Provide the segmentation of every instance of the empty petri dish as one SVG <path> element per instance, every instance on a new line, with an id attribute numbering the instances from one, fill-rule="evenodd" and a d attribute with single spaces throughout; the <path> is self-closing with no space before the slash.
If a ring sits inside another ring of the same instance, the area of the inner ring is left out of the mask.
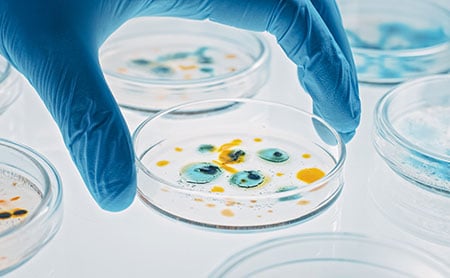
<path id="1" fill-rule="evenodd" d="M 138 190 L 140 198 L 147 204 L 161 213 L 174 219 L 205 227 L 224 230 L 256 230 L 280 227 L 306 220 L 325 210 L 339 197 L 343 184 L 342 170 L 345 158 L 345 146 L 336 132 L 320 118 L 296 108 L 276 103 L 249 99 L 221 99 L 196 102 L 171 108 L 149 118 L 138 127 L 133 136 L 138 168 Z M 180 111 L 204 109 L 210 107 L 230 107 L 221 111 L 199 114 L 188 114 L 180 115 Z M 315 129 L 320 130 L 320 136 Z"/>
<path id="2" fill-rule="evenodd" d="M 405 227 L 410 231 L 425 238 L 442 243 L 450 244 L 450 88 L 450 74 L 425 77 L 404 83 L 393 89 L 380 99 L 376 107 L 374 117 L 374 130 L 373 143 L 382 163 L 378 166 L 369 188 L 373 198 L 381 211 L 396 223 Z"/>
<path id="3" fill-rule="evenodd" d="M 269 49 L 263 38 L 255 33 L 250 32 L 206 21 L 199 21 L 163 18 L 146 18 L 131 22 L 112 36 L 102 47 L 100 54 L 100 58 L 103 71 L 113 93 L 120 106 L 133 110 L 148 113 L 156 112 L 185 102 L 216 98 L 251 97 L 262 87 L 268 78 Z"/>
<path id="4" fill-rule="evenodd" d="M 376 2 L 367 0 L 360 1 L 338 0 L 344 24 L 352 49 L 360 81 L 374 83 L 395 83 L 432 74 L 447 73 L 450 69 L 450 10 L 429 1 L 411 0 L 390 1 L 386 0 Z"/>
<path id="5" fill-rule="evenodd" d="M 62 219 L 61 196 L 61 182 L 55 169 L 47 160 L 30 148 L 0 138 L 0 275 L 5 274 L 20 266 L 31 258 L 52 239 L 60 227 Z"/>
<path id="6" fill-rule="evenodd" d="M 279 277 L 280 275 L 314 277 L 431 277 L 449 277 L 450 273 L 447 265 L 437 258 L 423 250 L 415 248 L 409 244 L 405 244 L 358 234 L 340 233 L 323 233 L 321 234 L 308 234 L 287 236 L 265 241 L 233 255 L 213 271 L 209 277 Z"/>
<path id="7" fill-rule="evenodd" d="M 17 73 L 13 70 L 9 63 L 0 55 L 0 114 L 6 111 L 7 108 L 16 100 L 20 93 L 22 88 L 22 84 Z"/>

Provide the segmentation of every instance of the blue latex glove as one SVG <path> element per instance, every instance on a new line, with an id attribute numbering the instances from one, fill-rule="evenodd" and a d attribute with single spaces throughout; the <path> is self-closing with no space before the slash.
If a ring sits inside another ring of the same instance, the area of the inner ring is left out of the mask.
<path id="1" fill-rule="evenodd" d="M 333 0 L 155 0 L 36 0 L 32 1 L 16 0 L 0 0 L 0 53 L 25 76 L 37 91 L 60 128 L 65 143 L 91 194 L 102 208 L 112 211 L 119 211 L 129 206 L 134 198 L 136 190 L 136 177 L 133 151 L 128 129 L 116 103 L 104 79 L 98 60 L 98 49 L 107 37 L 130 18 L 141 16 L 170 16 L 197 19 L 206 19 L 246 29 L 261 31 L 267 30 L 277 37 L 279 43 L 291 60 L 298 65 L 299 78 L 306 91 L 311 95 L 314 105 L 314 112 L 323 117 L 348 139 L 352 136 L 359 122 L 360 107 L 355 69 L 336 5 Z"/>

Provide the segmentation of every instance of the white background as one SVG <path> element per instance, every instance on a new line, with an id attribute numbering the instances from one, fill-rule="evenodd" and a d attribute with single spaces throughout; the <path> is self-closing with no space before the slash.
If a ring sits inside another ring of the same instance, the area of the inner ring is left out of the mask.
<path id="1" fill-rule="evenodd" d="M 388 86 L 375 86 L 360 84 L 360 93 L 363 107 L 361 124 L 354 139 L 347 145 L 348 157 L 345 167 L 345 176 L 346 180 L 343 192 L 338 201 L 323 214 L 307 222 L 295 226 L 274 231 L 237 234 L 204 230 L 166 218 L 145 206 L 137 199 L 128 210 L 118 213 L 110 213 L 100 210 L 91 198 L 70 158 L 54 123 L 40 100 L 30 87 L 24 91 L 19 99 L 0 118 L 0 136 L 30 146 L 47 157 L 56 167 L 62 178 L 64 190 L 64 219 L 62 227 L 53 240 L 28 262 L 5 277 L 12 278 L 41 277 L 204 277 L 227 258 L 239 250 L 267 239 L 288 235 L 316 232 L 355 232 L 402 241 L 419 246 L 440 257 L 449 259 L 450 249 L 418 238 L 392 224 L 380 214 L 367 194 L 368 178 L 375 153 L 371 143 L 372 116 L 373 108 L 377 100 L 392 87 Z M 256 98 L 273 100 L 296 106 L 310 111 L 310 100 L 298 84 L 295 66 L 288 60 L 279 48 L 272 37 L 267 36 L 272 49 L 271 79 Z M 132 119 L 130 129 L 137 122 Z"/>

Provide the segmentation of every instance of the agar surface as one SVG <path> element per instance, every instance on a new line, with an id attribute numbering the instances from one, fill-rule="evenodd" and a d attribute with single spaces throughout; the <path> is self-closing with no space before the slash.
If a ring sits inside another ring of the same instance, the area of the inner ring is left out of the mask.
<path id="1" fill-rule="evenodd" d="M 210 78 L 227 74 L 234 72 L 243 68 L 247 63 L 246 59 L 241 57 L 236 53 L 228 53 L 218 48 L 206 46 L 201 46 L 194 49 L 176 50 L 154 48 L 136 57 L 132 57 L 122 66 L 115 69 L 117 73 L 143 77 L 151 79 L 168 80 L 186 80 Z"/>
<path id="2" fill-rule="evenodd" d="M 334 201 L 342 184 L 342 179 L 331 177 L 326 180 L 322 178 L 337 166 L 333 155 L 310 140 L 289 133 L 261 134 L 247 130 L 227 130 L 222 133 L 204 134 L 195 133 L 190 136 L 175 136 L 159 142 L 141 157 L 141 161 L 151 175 L 140 170 L 139 188 L 142 196 L 149 204 L 175 219 L 207 227 L 231 229 L 259 229 L 287 224 L 306 219 L 323 210 L 326 203 Z"/>
<path id="3" fill-rule="evenodd" d="M 42 199 L 42 194 L 36 187 L 36 186 L 27 179 L 22 176 L 1 168 L 0 171 L 0 232 L 19 224 L 30 214 L 30 212 L 36 208 Z"/>
<path id="4" fill-rule="evenodd" d="M 256 218 L 264 219 L 268 217 L 277 218 L 281 210 L 275 209 L 276 203 L 285 204 L 290 207 L 295 206 L 307 209 L 318 202 L 327 192 L 317 192 L 326 187 L 327 183 L 319 185 L 302 194 L 294 192 L 323 178 L 335 163 L 329 160 L 329 156 L 321 153 L 323 151 L 304 147 L 299 147 L 295 142 L 279 140 L 275 137 L 254 137 L 242 136 L 230 137 L 214 136 L 212 137 L 201 137 L 184 141 L 168 142 L 158 153 L 149 155 L 143 162 L 147 165 L 154 175 L 175 181 L 178 187 L 199 192 L 210 193 L 209 197 L 192 195 L 188 211 L 194 211 L 194 207 L 202 207 L 211 211 L 216 211 L 218 217 L 234 218 L 239 217 L 244 217 L 242 206 L 251 209 Z M 163 186 L 160 191 L 160 198 L 167 194 L 167 202 L 179 205 L 183 202 L 189 202 L 189 197 L 183 201 L 174 199 L 170 195 L 173 191 L 168 187 Z M 230 197 L 224 198 L 220 196 L 246 196 L 246 201 L 237 201 Z M 272 195 L 268 201 L 259 198 L 265 195 Z"/>
<path id="5" fill-rule="evenodd" d="M 431 105 L 420 109 L 408 111 L 395 119 L 392 124 L 400 134 L 404 138 L 419 148 L 430 151 L 431 153 L 440 154 L 446 156 L 450 156 L 450 106 L 446 105 Z M 404 176 L 405 174 L 410 178 L 420 180 L 420 182 L 440 189 L 449 192 L 450 190 L 450 162 L 443 160 L 439 160 L 427 157 L 423 157 L 417 153 L 413 156 L 408 156 L 404 158 L 400 154 L 392 153 L 401 157 L 397 159 L 402 159 L 401 167 L 397 168 Z"/>
<path id="6" fill-rule="evenodd" d="M 371 50 L 380 50 L 391 51 L 410 50 L 426 48 L 445 43 L 448 39 L 443 27 L 431 28 L 415 28 L 404 23 L 392 22 L 379 24 L 377 31 L 378 34 L 373 34 L 364 29 L 360 30 L 346 30 L 350 43 L 353 48 L 359 48 Z M 421 72 L 425 69 L 430 67 L 431 60 L 428 59 L 424 60 L 412 58 L 408 59 L 404 58 L 393 61 L 389 55 L 382 56 L 375 59 L 370 55 L 366 55 L 359 52 L 356 58 L 357 69 L 359 73 L 366 73 L 376 70 L 376 74 L 384 78 L 399 78 L 406 72 Z M 367 33 L 371 34 L 370 38 L 377 38 L 369 41 Z"/>

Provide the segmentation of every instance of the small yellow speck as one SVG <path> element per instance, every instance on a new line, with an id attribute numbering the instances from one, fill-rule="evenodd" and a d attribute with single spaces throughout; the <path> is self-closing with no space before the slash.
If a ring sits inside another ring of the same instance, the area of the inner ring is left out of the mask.
<path id="1" fill-rule="evenodd" d="M 225 209 L 221 211 L 221 214 L 224 216 L 228 217 L 232 217 L 234 216 L 234 212 L 232 210 L 228 209 Z"/>
<path id="2" fill-rule="evenodd" d="M 223 193 L 225 191 L 223 187 L 219 186 L 215 186 L 211 188 L 210 192 L 214 192 Z"/>
<path id="3" fill-rule="evenodd" d="M 228 54 L 224 57 L 227 59 L 233 59 L 237 57 L 236 54 L 235 54 L 229 53 L 231 54 Z"/>
<path id="4" fill-rule="evenodd" d="M 203 202 L 203 199 L 201 198 L 194 198 L 194 201 L 199 202 Z"/>
<path id="5" fill-rule="evenodd" d="M 170 162 L 166 160 L 161 160 L 157 162 L 156 161 L 156 165 L 160 167 L 167 166 Z"/>
<path id="6" fill-rule="evenodd" d="M 284 175 L 284 173 L 278 172 L 277 171 L 276 176 L 280 177 Z"/>
<path id="7" fill-rule="evenodd" d="M 198 66 L 196 65 L 179 65 L 179 68 L 182 70 L 193 70 L 198 68 Z"/>
<path id="8" fill-rule="evenodd" d="M 182 152 L 183 150 L 184 149 L 180 147 L 176 147 L 173 149 L 177 152 Z"/>
<path id="9" fill-rule="evenodd" d="M 228 206 L 232 206 L 236 204 L 236 201 L 232 200 L 227 200 L 225 205 Z"/>
<path id="10" fill-rule="evenodd" d="M 210 208 L 212 208 L 216 206 L 216 205 L 211 203 L 207 203 L 206 206 Z"/>
<path id="11" fill-rule="evenodd" d="M 299 205 L 306 205 L 310 203 L 310 201 L 308 200 L 300 200 L 296 203 Z"/>
<path id="12" fill-rule="evenodd" d="M 306 159 L 311 158 L 311 154 L 305 153 L 301 155 L 303 156 L 302 157 Z"/>
<path id="13" fill-rule="evenodd" d="M 262 142 L 262 138 L 254 138 L 253 141 L 256 142 Z"/>
<path id="14" fill-rule="evenodd" d="M 128 69 L 124 68 L 120 67 L 122 68 L 118 68 L 117 71 L 118 73 L 122 73 L 123 74 L 128 72 Z"/>

